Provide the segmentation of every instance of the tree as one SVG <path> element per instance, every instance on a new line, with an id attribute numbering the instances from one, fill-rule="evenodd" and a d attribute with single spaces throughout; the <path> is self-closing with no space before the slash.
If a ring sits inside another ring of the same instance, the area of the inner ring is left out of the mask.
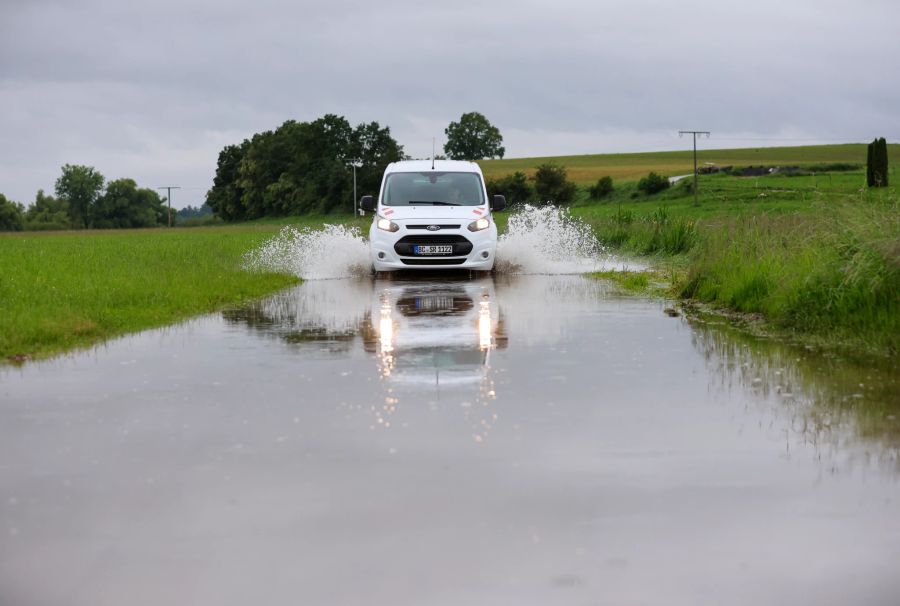
<path id="1" fill-rule="evenodd" d="M 203 218 L 213 215 L 213 210 L 209 205 L 205 203 L 199 207 L 195 207 L 188 205 L 177 212 L 177 218 L 178 222 L 188 219 Z"/>
<path id="2" fill-rule="evenodd" d="M 228 145 L 219 153 L 217 167 L 213 185 L 206 195 L 206 203 L 212 208 L 215 213 L 226 221 L 237 220 L 244 218 L 244 209 L 242 200 L 243 192 L 238 182 L 241 163 L 250 145 L 250 140 L 245 140 L 239 145 Z"/>
<path id="3" fill-rule="evenodd" d="M 217 223 L 221 223 L 222 219 L 214 215 L 212 208 L 208 204 L 204 204 L 199 207 L 194 207 L 189 205 L 177 211 L 175 218 L 176 224 L 180 226 L 194 226 L 213 225 Z"/>
<path id="4" fill-rule="evenodd" d="M 499 130 L 490 123 L 485 116 L 477 112 L 463 113 L 459 122 L 451 122 L 444 132 L 447 137 L 447 142 L 444 146 L 444 150 L 448 157 L 455 160 L 475 160 L 498 157 L 502 158 L 506 152 L 502 144 L 502 137 Z"/>
<path id="5" fill-rule="evenodd" d="M 562 205 L 568 204 L 573 201 L 577 192 L 577 185 L 567 180 L 567 172 L 565 168 L 551 163 L 546 163 L 538 167 L 533 178 L 535 192 L 541 201 L 547 201 Z"/>
<path id="6" fill-rule="evenodd" d="M 37 192 L 34 203 L 25 211 L 25 222 L 24 229 L 29 230 L 65 230 L 71 228 L 71 221 L 69 213 L 69 205 L 66 200 L 47 195 L 41 189 Z"/>
<path id="7" fill-rule="evenodd" d="M 385 169 L 389 163 L 398 161 L 403 159 L 403 147 L 391 137 L 389 127 L 381 128 L 378 122 L 373 122 L 366 124 L 359 124 L 353 132 L 350 152 L 351 160 L 357 163 L 357 185 L 358 192 L 377 192 Z"/>
<path id="8" fill-rule="evenodd" d="M 874 172 L 875 158 L 875 154 L 874 150 L 877 139 L 867 145 L 867 151 L 866 174 L 867 180 L 867 186 L 871 187 L 875 186 Z"/>
<path id="9" fill-rule="evenodd" d="M 88 228 L 91 224 L 91 211 L 102 190 L 104 182 L 104 177 L 92 167 L 66 164 L 62 169 L 62 174 L 56 182 L 55 188 L 57 197 L 64 199 L 68 202 L 70 215 L 73 225 L 77 227 Z"/>
<path id="10" fill-rule="evenodd" d="M 109 182 L 105 192 L 96 201 L 92 214 L 94 227 L 103 229 L 112 228 L 137 228 L 161 225 L 167 223 L 167 210 L 163 204 L 163 200 L 156 191 L 145 188 L 138 188 L 136 182 L 132 179 L 125 178 Z"/>
<path id="11" fill-rule="evenodd" d="M 206 201 L 216 214 L 226 220 L 243 220 L 269 215 L 277 216 L 315 212 L 328 212 L 338 209 L 350 211 L 352 188 L 352 164 L 357 163 L 357 180 L 361 191 L 376 192 L 386 164 L 403 158 L 403 148 L 391 137 L 389 129 L 373 122 L 352 127 L 345 118 L 330 114 L 311 122 L 287 121 L 275 130 L 258 133 L 238 146 L 227 146 L 220 154 L 213 186 L 207 194 Z"/>
<path id="12" fill-rule="evenodd" d="M 0 194 L 0 231 L 21 231 L 23 226 L 22 216 L 24 208 L 21 204 L 7 199 L 3 194 Z"/>
<path id="13" fill-rule="evenodd" d="M 867 183 L 869 187 L 884 187 L 888 186 L 888 169 L 887 144 L 885 138 L 876 139 L 869 145 L 867 151 Z"/>

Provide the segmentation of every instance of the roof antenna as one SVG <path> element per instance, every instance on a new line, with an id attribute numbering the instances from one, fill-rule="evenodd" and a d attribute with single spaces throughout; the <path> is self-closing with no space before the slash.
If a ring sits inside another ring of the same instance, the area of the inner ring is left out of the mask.
<path id="1" fill-rule="evenodd" d="M 432 143 L 432 170 L 434 170 L 435 166 L 434 167 L 435 155 L 435 139 L 433 136 Z"/>

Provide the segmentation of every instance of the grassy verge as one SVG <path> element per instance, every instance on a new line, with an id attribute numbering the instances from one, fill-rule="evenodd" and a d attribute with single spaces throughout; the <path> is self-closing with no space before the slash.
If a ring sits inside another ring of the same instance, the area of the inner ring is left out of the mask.
<path id="1" fill-rule="evenodd" d="M 614 249 L 647 256 L 657 268 L 644 285 L 635 276 L 610 276 L 628 289 L 659 292 L 764 319 L 768 330 L 782 331 L 819 344 L 851 351 L 895 355 L 900 351 L 900 211 L 896 187 L 874 192 L 858 188 L 859 173 L 802 177 L 765 177 L 751 180 L 724 176 L 703 177 L 700 204 L 696 206 L 687 186 L 677 186 L 658 196 L 636 197 L 626 189 L 606 203 L 576 206 L 572 212 L 592 225 L 600 240 Z M 812 180 L 828 183 L 828 188 Z"/>
<path id="2" fill-rule="evenodd" d="M 742 312 L 758 313 L 779 328 L 821 336 L 856 349 L 895 354 L 900 350 L 900 210 L 897 203 L 872 204 L 849 201 L 839 205 L 830 205 L 811 215 L 761 216 L 732 221 L 705 235 L 698 244 L 680 292 L 682 297 L 695 299 Z"/>
<path id="3" fill-rule="evenodd" d="M 66 232 L 3 235 L 0 243 L 0 361 L 44 357 L 75 347 L 86 346 L 110 337 L 147 328 L 160 326 L 266 294 L 296 282 L 295 277 L 241 271 L 241 255 L 273 234 L 272 226 L 251 225 L 238 227 L 102 232 Z"/>

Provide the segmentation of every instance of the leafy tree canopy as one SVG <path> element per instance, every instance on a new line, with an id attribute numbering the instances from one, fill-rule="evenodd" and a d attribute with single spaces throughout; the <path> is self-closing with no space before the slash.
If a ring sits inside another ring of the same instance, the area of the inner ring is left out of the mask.
<path id="1" fill-rule="evenodd" d="M 25 230 L 63 230 L 71 228 L 71 220 L 69 212 L 69 205 L 66 200 L 48 195 L 47 196 L 42 189 L 37 192 L 34 203 L 29 206 L 25 214 Z"/>
<path id="2" fill-rule="evenodd" d="M 518 171 L 498 179 L 487 179 L 486 184 L 487 190 L 490 198 L 496 194 L 505 195 L 508 204 L 526 203 L 533 200 L 535 192 L 527 176 L 524 172 Z"/>
<path id="3" fill-rule="evenodd" d="M 503 138 L 498 129 L 489 122 L 485 116 L 477 112 L 463 113 L 459 122 L 451 122 L 444 132 L 447 137 L 447 142 L 444 146 L 444 150 L 449 158 L 457 160 L 475 160 L 498 157 L 503 158 L 505 151 L 502 142 Z"/>
<path id="4" fill-rule="evenodd" d="M 21 204 L 9 200 L 2 194 L 0 194 L 0 231 L 20 231 L 23 226 L 22 215 L 24 210 Z"/>
<path id="5" fill-rule="evenodd" d="M 69 205 L 69 211 L 73 224 L 78 227 L 89 227 L 91 223 L 91 212 L 103 188 L 104 177 L 92 167 L 87 166 L 66 164 L 62 169 L 62 175 L 56 180 L 56 196 L 67 201 Z"/>
<path id="6" fill-rule="evenodd" d="M 146 188 L 138 188 L 136 182 L 132 179 L 124 178 L 109 182 L 104 193 L 96 201 L 93 211 L 93 226 L 97 228 L 133 228 L 148 227 L 166 224 L 167 220 L 167 210 L 163 204 L 163 200 L 156 191 Z"/>
<path id="7" fill-rule="evenodd" d="M 330 114 L 311 122 L 287 121 L 275 130 L 259 133 L 237 145 L 226 146 L 220 153 L 213 186 L 207 194 L 206 203 L 224 220 L 241 220 L 259 217 L 324 212 L 352 208 L 352 169 L 356 164 L 358 191 L 375 193 L 386 165 L 403 157 L 402 147 L 391 137 L 389 128 L 373 122 L 352 127 L 345 118 Z"/>

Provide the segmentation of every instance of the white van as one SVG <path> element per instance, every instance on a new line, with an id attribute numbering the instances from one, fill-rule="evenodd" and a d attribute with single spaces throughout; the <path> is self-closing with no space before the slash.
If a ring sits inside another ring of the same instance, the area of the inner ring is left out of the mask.
<path id="1" fill-rule="evenodd" d="M 497 229 L 491 213 L 505 208 L 505 198 L 496 194 L 489 203 L 481 169 L 476 163 L 460 161 L 402 161 L 387 165 L 377 203 L 372 195 L 362 196 L 360 206 L 363 210 L 375 213 L 369 235 L 371 261 L 376 272 L 424 269 L 460 269 L 488 271 L 494 267 L 497 243 Z"/>

